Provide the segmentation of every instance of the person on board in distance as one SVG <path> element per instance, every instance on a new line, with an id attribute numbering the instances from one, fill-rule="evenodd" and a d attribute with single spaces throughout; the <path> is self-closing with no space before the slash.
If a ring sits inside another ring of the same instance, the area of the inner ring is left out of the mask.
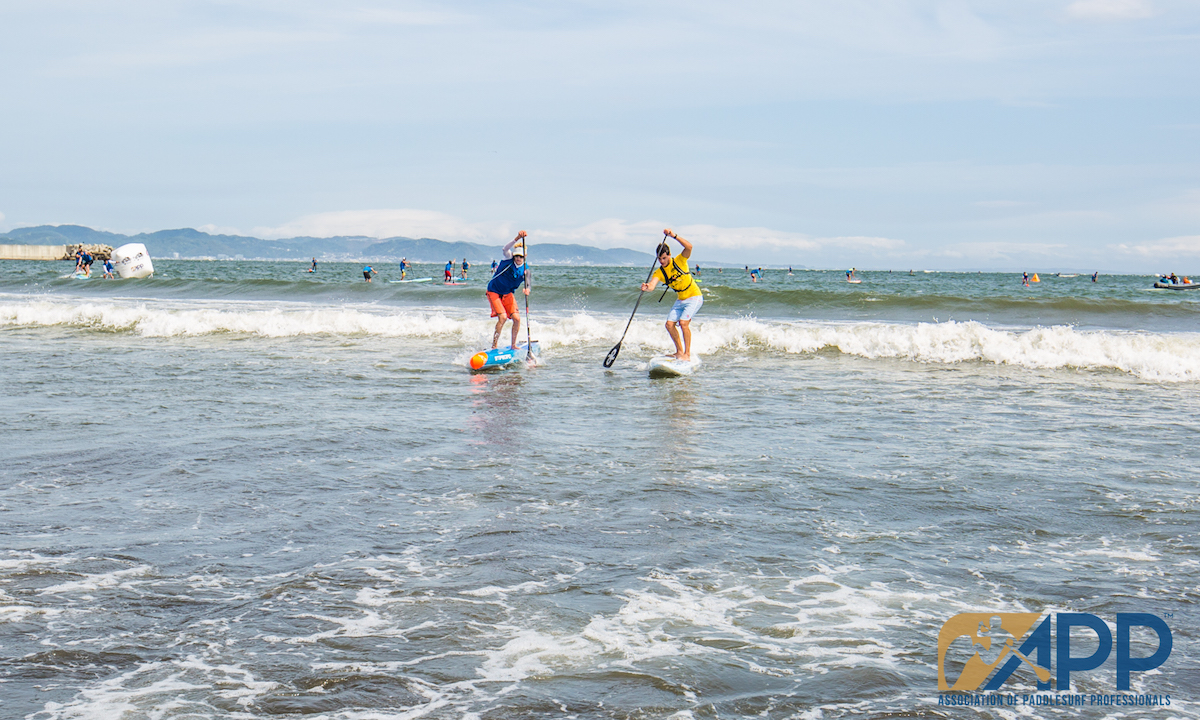
<path id="1" fill-rule="evenodd" d="M 497 318 L 493 339 L 492 348 L 496 349 L 505 323 L 511 318 L 513 322 L 511 340 L 511 347 L 516 347 L 521 322 L 513 292 L 524 284 L 524 292 L 527 297 L 531 289 L 526 281 L 525 254 L 524 240 L 528 234 L 523 230 L 503 248 L 503 259 L 498 265 L 487 287 L 486 295 L 492 311 L 491 316 Z"/>
<path id="2" fill-rule="evenodd" d="M 666 328 L 676 348 L 675 358 L 685 361 L 691 361 L 692 337 L 689 323 L 704 302 L 700 288 L 690 273 L 688 260 L 691 256 L 693 245 L 667 228 L 663 234 L 678 241 L 684 250 L 676 257 L 672 258 L 669 245 L 665 241 L 659 244 L 656 251 L 660 267 L 656 268 L 649 282 L 642 284 L 641 289 L 647 292 L 652 291 L 660 280 L 677 293 L 677 299 L 668 314 Z"/>

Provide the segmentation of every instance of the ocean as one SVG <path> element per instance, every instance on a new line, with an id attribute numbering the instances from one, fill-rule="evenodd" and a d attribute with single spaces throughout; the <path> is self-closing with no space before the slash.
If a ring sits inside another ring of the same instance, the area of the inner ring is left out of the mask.
<path id="1" fill-rule="evenodd" d="M 851 286 L 840 271 L 770 271 L 756 284 L 740 269 L 702 267 L 705 304 L 692 325 L 701 369 L 685 379 L 648 379 L 645 361 L 671 347 L 662 323 L 672 297 L 647 294 L 611 371 L 601 363 L 623 331 L 647 268 L 531 267 L 530 333 L 543 349 L 539 365 L 473 375 L 466 361 L 491 341 L 482 267 L 465 286 L 442 286 L 440 266 L 416 266 L 433 283 L 399 283 L 395 265 L 364 283 L 360 264 L 276 262 L 155 260 L 149 280 L 70 280 L 68 264 L 0 261 L 0 446 L 0 719 L 321 718 L 326 720 L 560 718 L 1200 717 L 1200 537 L 1197 432 L 1200 428 L 1200 292 L 1152 291 L 1152 276 L 1042 276 L 1029 288 L 1014 274 L 867 271 Z M 938 645 L 950 619 L 968 613 L 1054 620 L 1021 654 L 1055 667 L 1047 690 L 1024 660 L 998 689 L 939 693 L 939 670 L 954 682 L 975 659 L 990 663 L 1001 649 L 968 634 Z M 1136 623 L 1124 648 L 1119 624 L 1133 612 L 1161 619 L 1174 642 L 1168 658 L 1119 687 L 1118 658 L 1154 656 L 1163 637 Z M 1102 630 L 1069 625 L 1077 617 L 1096 617 L 1112 638 L 1106 651 Z"/>

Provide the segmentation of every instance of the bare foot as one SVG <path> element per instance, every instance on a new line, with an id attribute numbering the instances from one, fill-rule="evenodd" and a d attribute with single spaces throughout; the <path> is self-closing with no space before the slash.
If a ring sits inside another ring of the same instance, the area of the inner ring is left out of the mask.
<path id="1" fill-rule="evenodd" d="M 690 354 L 684 354 L 686 355 L 679 356 L 678 359 L 685 362 L 690 362 Z"/>

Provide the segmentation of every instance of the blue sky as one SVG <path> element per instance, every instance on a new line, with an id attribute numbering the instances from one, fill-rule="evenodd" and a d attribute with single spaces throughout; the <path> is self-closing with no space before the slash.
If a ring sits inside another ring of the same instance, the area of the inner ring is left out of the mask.
<path id="1" fill-rule="evenodd" d="M 64 2 L 0 2 L 0 231 L 28 225 L 72 223 L 124 232 L 186 227 L 263 236 L 355 234 L 423 236 L 497 243 L 525 228 L 535 240 L 650 249 L 668 224 L 695 242 L 702 257 L 737 263 L 943 269 L 1154 271 L 1200 268 L 1200 3 L 1193 0 L 823 0 L 691 2 Z"/>

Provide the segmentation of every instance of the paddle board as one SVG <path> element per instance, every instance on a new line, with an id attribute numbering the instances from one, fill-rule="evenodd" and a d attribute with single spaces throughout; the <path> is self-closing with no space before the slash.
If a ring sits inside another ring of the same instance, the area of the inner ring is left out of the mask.
<path id="1" fill-rule="evenodd" d="M 650 377 L 656 378 L 679 377 L 692 374 L 702 363 L 697 356 L 689 361 L 682 361 L 670 356 L 658 356 L 651 359 L 648 363 L 648 372 Z"/>
<path id="2" fill-rule="evenodd" d="M 860 284 L 862 281 L 859 279 L 848 279 L 847 282 L 853 284 Z"/>
<path id="3" fill-rule="evenodd" d="M 456 282 L 443 282 L 443 285 L 448 286 L 458 286 L 470 284 L 466 281 L 458 281 Z"/>
<path id="4" fill-rule="evenodd" d="M 517 362 L 523 361 L 527 358 L 526 343 L 519 343 L 515 349 L 511 347 L 494 349 L 479 352 L 471 357 L 468 364 L 473 371 L 482 371 L 498 369 Z M 532 341 L 532 353 L 535 358 L 539 355 L 540 350 L 539 341 Z"/>
<path id="5" fill-rule="evenodd" d="M 410 279 L 390 281 L 388 282 L 395 283 L 419 283 L 432 282 L 434 278 L 428 277 L 430 278 L 424 278 Z"/>

